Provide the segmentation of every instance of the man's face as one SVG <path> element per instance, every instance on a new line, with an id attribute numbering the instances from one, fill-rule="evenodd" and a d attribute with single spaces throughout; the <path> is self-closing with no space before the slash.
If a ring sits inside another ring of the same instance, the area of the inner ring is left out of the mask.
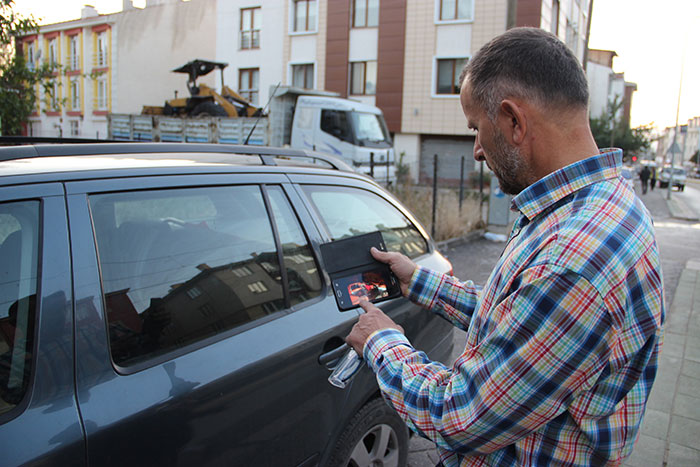
<path id="1" fill-rule="evenodd" d="M 478 106 L 471 98 L 471 86 L 466 78 L 460 93 L 461 104 L 469 127 L 477 132 L 474 148 L 474 158 L 478 161 L 485 161 L 487 165 L 495 174 L 503 191 L 508 194 L 516 195 L 529 185 L 527 175 L 530 171 L 519 149 L 509 144 L 502 132 L 495 123 L 490 120 L 485 110 Z"/>

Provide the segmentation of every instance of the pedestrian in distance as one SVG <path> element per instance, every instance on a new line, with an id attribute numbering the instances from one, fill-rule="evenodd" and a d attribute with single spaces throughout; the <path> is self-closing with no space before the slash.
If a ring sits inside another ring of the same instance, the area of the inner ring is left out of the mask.
<path id="1" fill-rule="evenodd" d="M 650 182 L 650 187 L 651 191 L 653 191 L 655 187 L 657 179 L 656 174 L 656 167 L 651 167 Z"/>
<path id="2" fill-rule="evenodd" d="M 364 311 L 346 339 L 376 375 L 383 396 L 414 432 L 436 443 L 442 466 L 621 465 L 633 448 L 656 372 L 664 318 L 663 287 L 658 250 L 649 213 L 621 174 L 622 150 L 597 148 L 588 123 L 588 87 L 582 67 L 570 50 L 555 36 L 538 28 L 514 28 L 493 39 L 476 53 L 462 72 L 460 100 L 469 127 L 476 131 L 473 157 L 488 164 L 504 192 L 515 195 L 511 206 L 518 214 L 504 251 L 484 287 L 419 266 L 400 253 L 370 250 L 375 258 L 390 265 L 408 299 L 448 319 L 467 333 L 466 347 L 451 367 L 432 360 L 413 347 L 401 328 L 373 304 L 361 301 Z"/>
<path id="3" fill-rule="evenodd" d="M 649 177 L 650 179 L 651 172 L 648 166 L 644 165 L 641 171 L 639 176 L 640 178 L 642 190 L 642 194 L 646 194 L 648 189 Z"/>

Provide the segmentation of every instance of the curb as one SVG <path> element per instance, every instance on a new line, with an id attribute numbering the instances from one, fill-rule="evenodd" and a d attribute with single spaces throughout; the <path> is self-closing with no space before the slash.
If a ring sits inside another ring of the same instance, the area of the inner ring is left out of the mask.
<path id="1" fill-rule="evenodd" d="M 457 237 L 446 240 L 441 241 L 436 243 L 438 250 L 444 250 L 449 248 L 454 245 L 465 242 L 469 242 L 474 241 L 483 236 L 485 229 L 478 229 L 471 231 L 461 237 Z"/>
<path id="2" fill-rule="evenodd" d="M 693 211 L 682 201 L 676 198 L 666 199 L 667 205 L 672 217 L 678 219 L 690 221 L 696 221 L 700 220 L 697 214 Z"/>

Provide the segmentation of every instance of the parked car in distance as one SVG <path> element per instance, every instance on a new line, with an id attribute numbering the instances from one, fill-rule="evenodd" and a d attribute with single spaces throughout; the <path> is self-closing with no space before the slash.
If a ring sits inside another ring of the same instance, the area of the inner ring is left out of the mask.
<path id="1" fill-rule="evenodd" d="M 673 173 L 672 180 L 673 186 L 677 187 L 679 191 L 683 191 L 686 183 L 687 174 L 685 169 L 680 167 L 673 167 Z M 667 188 L 671 179 L 671 167 L 664 167 L 661 171 L 659 175 L 659 184 L 661 188 Z"/>
<path id="2" fill-rule="evenodd" d="M 381 230 L 388 250 L 403 252 L 418 263 L 447 273 L 451 268 L 419 223 L 389 192 L 336 159 L 296 150 L 224 145 L 119 143 L 0 147 L 0 457 L 2 466 L 33 465 L 119 466 L 132 465 L 348 466 L 370 461 L 371 465 L 406 465 L 409 431 L 393 409 L 382 400 L 373 373 L 365 366 L 345 391 L 331 386 L 326 379 L 346 349 L 344 342 L 360 311 L 339 312 L 318 246 L 331 240 Z M 452 326 L 445 320 L 399 297 L 378 305 L 404 329 L 409 339 L 434 359 L 446 361 L 452 350 Z"/>

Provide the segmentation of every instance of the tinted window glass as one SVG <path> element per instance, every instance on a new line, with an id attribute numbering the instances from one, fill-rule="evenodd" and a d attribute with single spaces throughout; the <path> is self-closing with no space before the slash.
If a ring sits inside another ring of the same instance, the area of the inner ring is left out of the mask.
<path id="1" fill-rule="evenodd" d="M 8 411 L 20 403 L 27 390 L 30 378 L 32 361 L 37 282 L 39 230 L 39 201 L 21 202 L 0 204 L 0 414 Z"/>
<path id="2" fill-rule="evenodd" d="M 186 189 L 94 195 L 90 199 L 101 265 L 112 356 L 117 364 L 128 365 L 175 349 L 264 317 L 284 308 L 285 304 L 279 262 L 271 226 L 260 188 L 255 186 Z"/>
<path id="3" fill-rule="evenodd" d="M 318 270 L 310 247 L 293 211 L 280 187 L 268 187 L 268 194 L 278 231 L 283 253 L 283 258 L 287 275 L 291 305 L 298 304 L 319 295 L 321 288 L 321 282 Z"/>
<path id="4" fill-rule="evenodd" d="M 396 208 L 378 195 L 364 190 L 346 187 L 307 185 L 303 187 L 325 223 L 332 238 L 339 239 L 354 236 L 379 230 L 382 234 L 389 250 L 400 252 L 410 257 L 416 257 L 427 252 L 427 243 L 416 227 Z"/>

